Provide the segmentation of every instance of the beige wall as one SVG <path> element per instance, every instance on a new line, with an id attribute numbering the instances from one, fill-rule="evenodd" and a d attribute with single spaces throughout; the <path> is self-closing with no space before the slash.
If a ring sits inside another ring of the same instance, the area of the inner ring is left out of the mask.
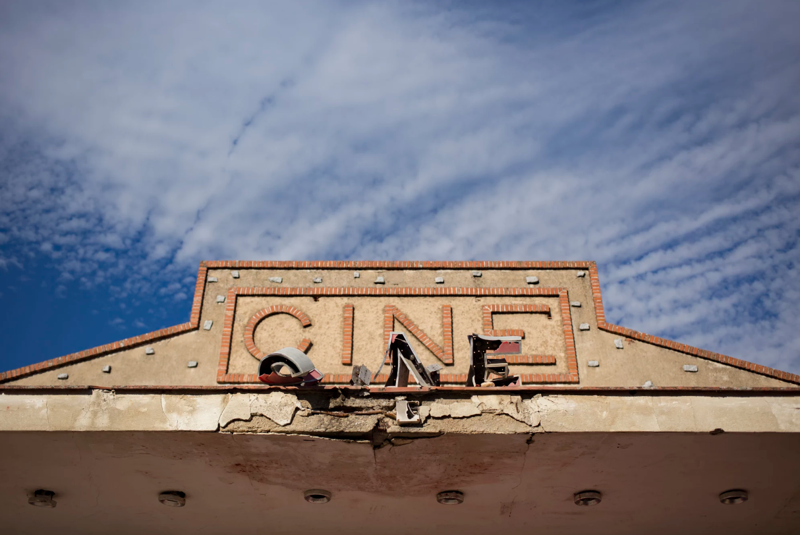
<path id="1" fill-rule="evenodd" d="M 483 277 L 473 278 L 470 270 L 360 270 L 360 278 L 354 278 L 352 270 L 239 269 L 240 278 L 234 279 L 228 269 L 209 269 L 207 275 L 219 281 L 206 283 L 200 321 L 201 328 L 206 319 L 214 322 L 210 332 L 202 329 L 9 382 L 22 385 L 215 385 L 226 305 L 216 303 L 217 294 L 226 296 L 230 287 L 346 287 L 375 288 L 374 279 L 381 274 L 386 280 L 384 287 L 449 287 L 488 288 L 555 287 L 568 289 L 569 301 L 581 301 L 582 307 L 570 307 L 582 386 L 640 386 L 651 380 L 655 386 L 704 386 L 749 387 L 794 386 L 785 382 L 642 342 L 626 340 L 624 350 L 615 349 L 614 340 L 623 337 L 597 330 L 589 277 L 577 278 L 578 269 L 544 270 L 482 269 Z M 341 364 L 343 307 L 347 302 L 355 305 L 353 364 L 365 364 L 375 372 L 383 356 L 383 309 L 386 304 L 395 304 L 438 344 L 443 346 L 441 308 L 445 304 L 453 306 L 455 364 L 444 369 L 450 373 L 466 373 L 468 366 L 467 334 L 482 332 L 481 306 L 485 304 L 549 304 L 553 319 L 539 314 L 495 314 L 494 328 L 525 328 L 524 354 L 552 354 L 558 358 L 555 366 L 512 366 L 514 373 L 566 373 L 564 337 L 562 333 L 558 297 L 319 297 L 239 297 L 235 316 L 229 373 L 255 373 L 257 364 L 243 344 L 243 327 L 255 312 L 273 304 L 295 305 L 309 315 L 313 324 L 307 328 L 288 315 L 275 315 L 263 321 L 254 336 L 259 347 L 266 352 L 297 344 L 306 337 L 314 343 L 308 354 L 323 373 L 350 373 L 351 367 Z M 424 363 L 438 362 L 431 352 L 410 335 L 409 339 Z M 696 373 L 683 372 L 683 364 L 696 364 L 700 370 Z M 538 276 L 538 286 L 526 285 L 525 276 Z M 590 323 L 590 332 L 577 330 L 580 323 Z M 283 284 L 270 283 L 268 277 L 283 277 Z M 68 372 L 69 380 L 59 381 L 56 375 Z M 589 360 L 598 360 L 600 367 L 588 368 Z M 155 348 L 155 355 L 145 355 L 147 345 Z M 198 368 L 187 368 L 190 359 L 199 362 Z M 112 365 L 111 374 L 101 372 L 104 365 Z M 445 277 L 444 285 L 434 283 L 434 278 Z M 323 277 L 322 284 L 312 283 L 313 277 Z M 396 330 L 405 331 L 399 322 L 395 322 Z"/>

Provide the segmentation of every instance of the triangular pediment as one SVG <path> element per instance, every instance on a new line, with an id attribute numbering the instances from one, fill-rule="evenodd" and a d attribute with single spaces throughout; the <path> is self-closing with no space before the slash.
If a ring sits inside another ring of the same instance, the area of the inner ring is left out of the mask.
<path id="1" fill-rule="evenodd" d="M 349 384 L 354 364 L 377 369 L 384 355 L 389 331 L 404 332 L 424 364 L 442 364 L 442 384 L 464 387 L 469 364 L 468 334 L 523 336 L 520 354 L 506 357 L 513 373 L 521 376 L 523 387 L 608 388 L 783 388 L 800 384 L 799 376 L 607 323 L 595 262 L 346 262 L 216 261 L 201 263 L 189 322 L 0 374 L 0 382 L 12 385 L 206 386 L 258 384 L 256 373 L 259 358 L 270 352 L 290 345 L 305 351 L 324 375 L 323 384 Z"/>

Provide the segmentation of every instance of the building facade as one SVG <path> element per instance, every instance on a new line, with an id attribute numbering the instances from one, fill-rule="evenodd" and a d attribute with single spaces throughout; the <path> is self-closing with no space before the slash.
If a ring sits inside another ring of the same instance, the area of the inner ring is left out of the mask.
<path id="1" fill-rule="evenodd" d="M 0 374 L 3 416 L 0 420 L 0 496 L 9 532 L 141 533 L 226 532 L 305 533 L 318 528 L 337 534 L 375 528 L 390 533 L 484 533 L 490 528 L 512 533 L 618 533 L 800 532 L 800 376 L 607 323 L 595 263 L 591 262 L 226 262 L 200 264 L 190 322 Z M 381 367 L 391 332 L 402 332 L 424 365 L 439 365 L 441 387 L 385 387 L 386 367 L 366 386 L 350 386 L 354 366 Z M 521 337 L 521 351 L 504 357 L 522 385 L 503 387 L 467 387 L 471 334 Z M 286 346 L 303 350 L 323 375 L 320 387 L 267 387 L 257 379 L 258 362 L 267 354 Z M 32 507 L 29 503 L 37 490 L 51 491 L 57 507 Z M 407 426 L 398 416 L 398 401 L 410 405 L 420 422 Z M 183 507 L 164 507 L 158 495 L 172 491 L 183 494 Z"/>

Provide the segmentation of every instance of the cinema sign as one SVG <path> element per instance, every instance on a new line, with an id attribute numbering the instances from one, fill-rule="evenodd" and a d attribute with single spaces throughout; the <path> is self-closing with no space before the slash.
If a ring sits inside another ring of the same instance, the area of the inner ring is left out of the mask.
<path id="1" fill-rule="evenodd" d="M 405 332 L 416 352 L 426 364 L 435 363 L 443 364 L 442 383 L 464 384 L 469 363 L 468 335 L 474 333 L 496 336 L 522 336 L 522 354 L 506 356 L 515 373 L 522 375 L 523 383 L 578 383 L 578 368 L 568 289 L 555 287 L 302 287 L 233 287 L 228 289 L 220 353 L 218 383 L 256 383 L 255 364 L 268 353 L 287 346 L 294 346 L 308 353 L 320 370 L 326 374 L 326 382 L 347 383 L 352 364 L 364 364 L 375 371 L 383 358 L 389 335 L 394 330 Z"/>

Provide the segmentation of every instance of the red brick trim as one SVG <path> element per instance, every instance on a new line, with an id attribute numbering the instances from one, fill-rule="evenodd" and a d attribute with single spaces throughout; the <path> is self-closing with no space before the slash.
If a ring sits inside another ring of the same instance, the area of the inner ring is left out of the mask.
<path id="1" fill-rule="evenodd" d="M 565 288 L 549 287 L 530 288 L 526 287 L 488 287 L 482 288 L 470 287 L 379 287 L 234 287 L 237 296 L 305 296 L 310 297 L 351 296 L 355 297 L 368 296 L 394 296 L 411 297 L 434 296 L 475 296 L 522 297 L 531 296 L 554 297 L 560 296 L 561 291 L 566 292 Z"/>
<path id="2" fill-rule="evenodd" d="M 370 386 L 366 387 L 337 384 L 319 387 L 273 386 L 260 383 L 254 384 L 222 385 L 80 385 L 0 385 L 0 393 L 15 394 L 66 392 L 90 392 L 94 390 L 105 391 L 112 390 L 120 394 L 135 393 L 198 393 L 214 395 L 221 393 L 282 391 L 305 392 L 352 390 L 368 390 L 373 393 L 394 396 L 399 392 L 418 393 L 441 392 L 468 393 L 472 395 L 498 395 L 498 390 L 490 388 L 455 386 L 444 386 L 421 389 L 413 386 L 385 390 L 378 380 Z M 654 397 L 692 395 L 708 395 L 722 397 L 740 397 L 783 396 L 800 397 L 800 388 L 794 387 L 655 387 L 650 388 L 638 387 L 616 387 L 568 385 L 526 385 L 519 387 L 502 387 L 502 393 L 518 392 L 523 393 L 552 393 L 558 395 L 618 395 L 622 396 L 639 395 Z"/>
<path id="3" fill-rule="evenodd" d="M 713 361 L 748 371 L 754 373 L 797 384 L 800 384 L 800 375 L 789 373 L 728 356 L 647 334 L 606 322 L 596 262 L 591 262 L 588 268 L 594 307 L 597 320 L 598 329 L 613 333 L 643 342 L 662 347 L 704 359 Z"/>
<path id="4" fill-rule="evenodd" d="M 508 364 L 519 365 L 555 365 L 557 362 L 556 357 L 551 355 L 501 355 L 506 360 Z"/>
<path id="5" fill-rule="evenodd" d="M 411 269 L 557 269 L 588 269 L 594 262 L 584 261 L 208 261 L 204 264 L 210 269 L 221 269 L 225 268 L 240 269 L 379 269 L 389 270 L 394 269 L 400 270 Z"/>
<path id="6" fill-rule="evenodd" d="M 307 315 L 295 307 L 283 305 L 277 305 L 265 308 L 253 315 L 246 325 L 244 332 L 244 341 L 249 353 L 259 360 L 263 359 L 267 354 L 261 351 L 256 345 L 254 339 L 255 330 L 260 323 L 268 317 L 277 314 L 288 314 L 298 319 L 305 328 L 311 326 L 311 321 Z M 303 339 L 298 346 L 298 349 L 305 352 L 311 345 L 311 341 L 307 339 Z"/>
<path id="7" fill-rule="evenodd" d="M 562 329 L 565 341 L 568 373 L 549 373 L 525 374 L 521 376 L 524 384 L 560 383 L 579 383 L 577 360 L 568 295 L 566 289 L 549 287 L 531 288 L 470 288 L 448 287 L 413 288 L 399 287 L 395 288 L 309 287 L 289 287 L 285 288 L 269 287 L 232 287 L 229 291 L 226 301 L 226 308 L 217 378 L 217 383 L 254 383 L 258 381 L 255 374 L 231 374 L 227 372 L 232 341 L 233 323 L 238 296 L 313 296 L 497 296 L 533 296 L 558 297 L 562 320 Z M 423 336 L 433 345 L 432 352 L 438 349 L 444 358 L 448 353 L 436 345 L 406 316 L 393 305 L 387 305 L 384 319 L 385 343 L 389 343 L 385 333 L 392 331 L 395 317 L 401 321 L 416 336 Z M 325 384 L 338 383 L 350 383 L 350 374 L 328 374 L 324 380 Z M 466 383 L 466 374 L 441 374 L 442 381 L 446 383 Z M 450 316 L 450 330 L 452 334 L 452 307 L 447 305 L 443 309 L 443 322 Z M 546 360 L 547 356 L 530 355 L 530 359 L 537 358 Z M 387 310 L 391 306 L 391 315 Z M 423 343 L 427 341 L 420 338 Z"/>
<path id="8" fill-rule="evenodd" d="M 30 365 L 0 373 L 0 383 L 18 379 L 64 366 L 106 355 L 121 350 L 126 349 L 161 340 L 198 329 L 205 288 L 207 268 L 205 263 L 201 262 L 198 272 L 198 276 L 195 288 L 195 292 L 189 322 L 114 342 Z"/>
<path id="9" fill-rule="evenodd" d="M 488 336 L 516 336 L 525 337 L 525 332 L 521 329 L 511 329 L 495 330 L 493 327 L 493 314 L 500 313 L 543 313 L 548 315 L 548 318 L 552 318 L 549 305 L 535 304 L 521 305 L 517 304 L 515 305 L 483 305 L 482 312 L 483 326 L 484 334 Z"/>
<path id="10" fill-rule="evenodd" d="M 425 333 L 405 314 L 397 307 L 393 305 L 386 305 L 384 311 L 384 347 L 388 346 L 390 334 L 394 329 L 394 319 L 396 319 L 424 345 L 440 360 L 446 365 L 454 365 L 454 357 L 452 331 L 452 307 L 449 305 L 443 305 L 442 310 L 443 342 L 444 348 L 433 342 L 431 338 Z M 387 354 L 386 359 L 386 364 L 390 364 L 390 358 Z"/>
<path id="11" fill-rule="evenodd" d="M 453 365 L 454 361 L 453 329 L 452 305 L 442 305 L 442 323 L 444 352 L 444 358 L 443 362 L 447 365 Z"/>
<path id="12" fill-rule="evenodd" d="M 230 355 L 230 349 L 233 330 L 233 323 L 235 314 L 237 293 L 236 288 L 229 288 L 226 300 L 226 305 L 225 316 L 223 322 L 222 338 L 223 342 L 220 349 L 220 356 L 217 374 L 217 382 L 224 382 L 220 379 L 232 374 L 227 373 L 228 366 Z M 250 382 L 257 382 L 257 376 L 253 373 L 253 378 Z M 229 342 L 225 344 L 226 339 Z"/>
<path id="13" fill-rule="evenodd" d="M 344 316 L 343 328 L 342 364 L 347 365 L 352 365 L 353 340 L 354 320 L 354 304 L 346 304 L 344 307 L 343 318 Z"/>

